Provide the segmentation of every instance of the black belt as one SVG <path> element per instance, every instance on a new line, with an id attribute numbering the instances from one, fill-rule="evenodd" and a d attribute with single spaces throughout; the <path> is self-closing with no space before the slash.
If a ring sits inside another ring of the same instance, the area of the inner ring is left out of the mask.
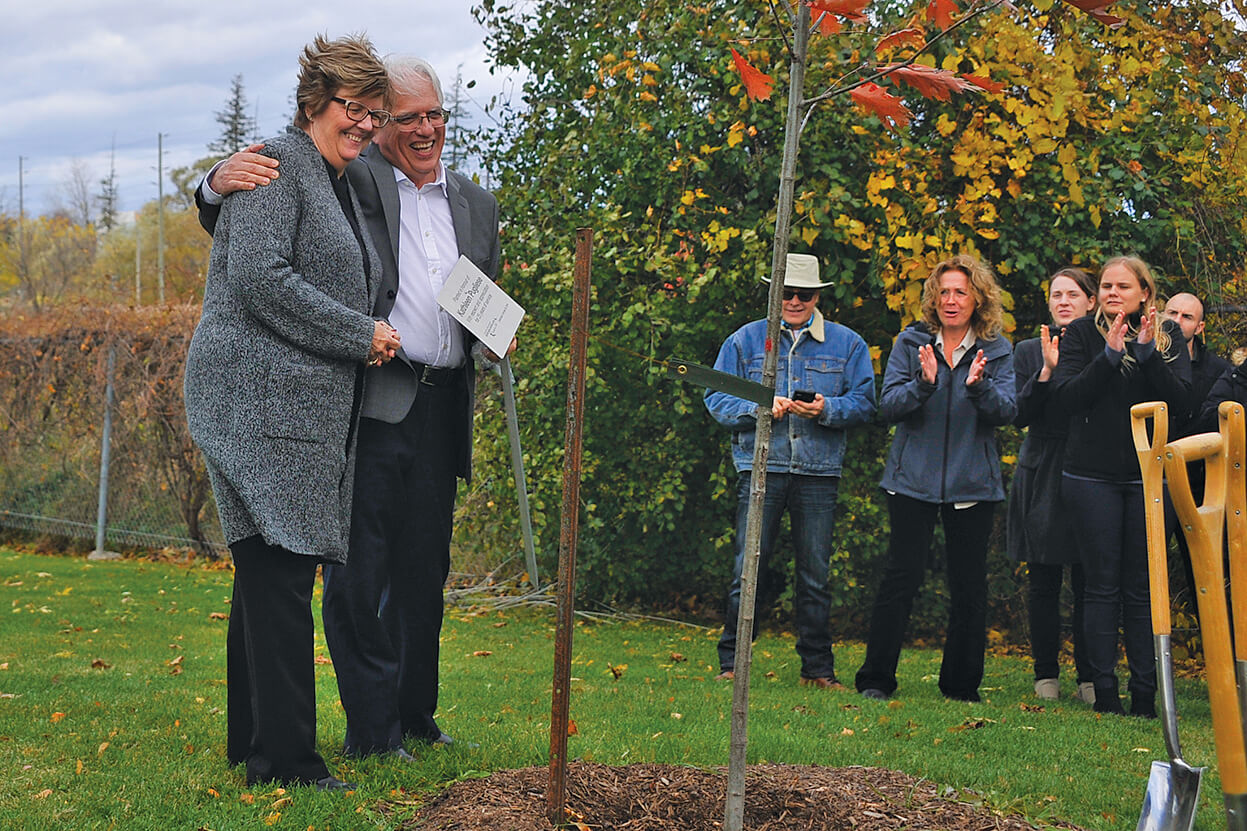
<path id="1" fill-rule="evenodd" d="M 434 367 L 411 360 L 411 365 L 416 374 L 419 383 L 430 386 L 439 387 L 455 385 L 463 378 L 463 367 Z"/>

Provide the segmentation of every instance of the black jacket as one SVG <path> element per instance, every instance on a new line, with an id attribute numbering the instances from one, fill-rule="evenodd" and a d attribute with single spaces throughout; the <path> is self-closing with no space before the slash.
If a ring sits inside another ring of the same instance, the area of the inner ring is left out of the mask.
<path id="1" fill-rule="evenodd" d="M 1158 349 L 1142 350 L 1133 340 L 1126 343 L 1127 353 L 1135 359 L 1115 366 L 1106 354 L 1106 343 L 1092 315 L 1070 323 L 1060 343 L 1060 356 L 1053 378 L 1059 405 L 1070 417 L 1063 469 L 1065 473 L 1100 480 L 1123 482 L 1138 481 L 1141 476 L 1132 437 L 1130 409 L 1134 404 L 1151 401 L 1165 401 L 1169 407 L 1171 420 L 1181 424 L 1189 405 L 1191 379 L 1189 355 L 1178 326 L 1167 319 L 1162 325 L 1170 340 L 1169 348 L 1163 356 Z M 1148 353 L 1141 361 L 1138 356 L 1144 351 Z"/>

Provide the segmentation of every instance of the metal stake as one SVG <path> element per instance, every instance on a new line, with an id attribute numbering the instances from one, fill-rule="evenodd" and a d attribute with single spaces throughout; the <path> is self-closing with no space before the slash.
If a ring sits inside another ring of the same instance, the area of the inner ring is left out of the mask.
<path id="1" fill-rule="evenodd" d="M 549 785 L 547 793 L 547 816 L 556 827 L 565 824 L 566 760 L 569 718 L 569 691 L 574 603 L 575 559 L 577 539 L 585 380 L 587 357 L 587 337 L 593 230 L 581 227 L 577 232 L 573 293 L 572 334 L 566 414 L 565 448 L 558 587 L 558 613 L 553 674 Z"/>
<path id="2" fill-rule="evenodd" d="M 530 585 L 535 589 L 539 588 L 540 584 L 535 553 L 535 549 L 522 455 L 514 390 L 514 378 L 508 355 L 497 366 L 501 378 L 504 396 L 504 409 L 507 422 L 513 471 L 521 522 Z"/>

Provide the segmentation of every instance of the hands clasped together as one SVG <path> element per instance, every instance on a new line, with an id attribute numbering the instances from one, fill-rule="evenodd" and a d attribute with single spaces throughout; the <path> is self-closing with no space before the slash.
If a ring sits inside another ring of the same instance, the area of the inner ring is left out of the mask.
<path id="1" fill-rule="evenodd" d="M 394 358 L 397 350 L 401 344 L 400 334 L 385 320 L 375 320 L 374 325 L 374 332 L 367 363 L 369 367 L 380 366 Z"/>

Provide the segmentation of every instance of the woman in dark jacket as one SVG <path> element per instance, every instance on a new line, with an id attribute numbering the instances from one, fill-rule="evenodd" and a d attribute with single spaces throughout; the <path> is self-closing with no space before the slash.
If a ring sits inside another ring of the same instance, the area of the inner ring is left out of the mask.
<path id="1" fill-rule="evenodd" d="M 1132 256 L 1110 259 L 1101 272 L 1096 315 L 1074 321 L 1065 331 L 1054 376 L 1058 404 L 1070 417 L 1062 480 L 1062 501 L 1073 530 L 1085 576 L 1084 638 L 1095 691 L 1095 710 L 1123 714 L 1116 674 L 1118 629 L 1120 620 L 1130 670 L 1131 714 L 1153 718 L 1156 681 L 1151 625 L 1146 536 L 1141 474 L 1132 437 L 1130 407 L 1145 401 L 1166 401 L 1174 420 L 1184 417 L 1190 385 L 1189 355 L 1176 323 L 1158 318 L 1155 281 L 1145 262 Z"/>
<path id="2" fill-rule="evenodd" d="M 227 761 L 245 764 L 247 784 L 270 780 L 336 791 L 354 787 L 330 775 L 317 746 L 311 598 L 318 564 L 345 562 L 350 523 L 358 400 L 364 365 L 391 359 L 399 341 L 390 326 L 369 316 L 380 270 L 378 254 L 360 228 L 360 206 L 342 173 L 390 116 L 382 108 L 389 91 L 387 72 L 366 39 L 357 37 L 329 41 L 319 36 L 301 55 L 294 126 L 265 144 L 264 153 L 280 160 L 282 175 L 266 187 L 236 193 L 225 200 L 215 232 L 201 316 L 186 358 L 185 399 L 190 432 L 204 456 L 235 570 L 227 646 Z"/>
<path id="3" fill-rule="evenodd" d="M 948 627 L 939 682 L 940 691 L 948 698 L 977 702 L 984 661 L 986 600 L 986 554 L 995 504 L 1005 499 L 994 430 L 1012 420 L 1016 412 L 1011 346 L 1001 333 L 1002 313 L 999 289 L 989 269 L 968 255 L 958 255 L 937 265 L 925 283 L 922 320 L 900 333 L 887 362 L 879 413 L 896 427 L 881 485 L 887 491 L 891 529 L 889 559 L 874 605 L 865 661 L 856 676 L 856 687 L 866 698 L 885 699 L 897 689 L 896 668 L 914 598 L 922 583 L 935 523 L 938 517 L 944 525 L 950 598 Z"/>
<path id="4" fill-rule="evenodd" d="M 1008 501 L 1007 546 L 1011 559 L 1027 564 L 1029 629 L 1032 647 L 1036 696 L 1052 701 L 1059 697 L 1060 599 L 1064 569 L 1068 564 L 1074 601 L 1073 617 L 1074 657 L 1077 674 L 1077 697 L 1088 703 L 1094 703 L 1093 685 L 1083 642 L 1083 575 L 1072 533 L 1060 507 L 1060 487 L 1068 420 L 1056 408 L 1050 380 L 1058 363 L 1060 336 L 1066 326 L 1095 309 L 1097 293 L 1094 278 L 1078 267 L 1058 270 L 1050 279 L 1049 306 L 1053 327 L 1043 326 L 1040 337 L 1019 342 L 1013 350 L 1018 410 L 1014 425 L 1029 428 L 1020 451 Z"/>

